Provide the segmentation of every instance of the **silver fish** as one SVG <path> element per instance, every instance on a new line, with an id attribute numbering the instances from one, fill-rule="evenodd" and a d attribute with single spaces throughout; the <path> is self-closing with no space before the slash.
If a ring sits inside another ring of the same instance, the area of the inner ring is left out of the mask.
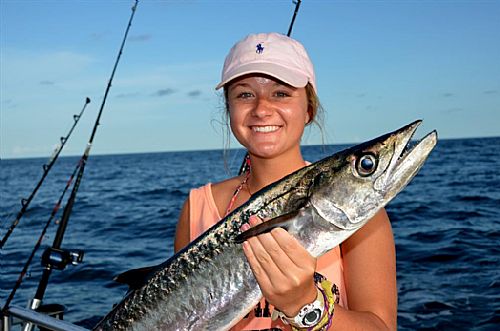
<path id="1" fill-rule="evenodd" d="M 162 264 L 142 271 L 149 271 L 144 277 L 138 275 L 141 270 L 126 272 L 124 278 L 134 279 L 131 290 L 122 301 L 97 324 L 94 330 L 228 330 L 247 314 L 261 299 L 262 294 L 245 257 L 240 243 L 250 236 L 265 232 L 277 226 L 285 227 L 314 256 L 318 257 L 337 246 L 360 228 L 405 187 L 416 174 L 437 142 L 437 134 L 434 130 L 411 149 L 407 145 L 421 121 L 417 121 L 398 130 L 362 144 L 347 149 L 301 169 L 262 189 L 248 201 L 179 252 Z M 239 230 L 252 214 L 270 220 L 243 233 Z"/>

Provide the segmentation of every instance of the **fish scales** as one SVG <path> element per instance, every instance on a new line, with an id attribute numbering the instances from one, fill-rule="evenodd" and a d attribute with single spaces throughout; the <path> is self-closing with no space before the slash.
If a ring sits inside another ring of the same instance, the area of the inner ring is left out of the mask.
<path id="1" fill-rule="evenodd" d="M 276 226 L 284 227 L 314 256 L 320 256 L 338 245 L 367 222 L 381 208 L 403 189 L 420 168 L 437 141 L 436 132 L 431 133 L 411 149 L 406 146 L 421 121 L 417 121 L 400 129 L 370 141 L 340 152 L 299 170 L 258 192 L 248 201 L 164 263 L 154 267 L 143 286 L 132 290 L 93 330 L 227 330 L 247 314 L 260 300 L 262 295 L 241 247 L 238 237 L 255 235 Z M 242 234 L 240 228 L 247 222 L 252 214 L 270 220 Z M 371 158 L 372 162 L 361 164 L 363 158 Z M 367 174 L 366 164 L 373 165 Z"/>
<path id="2" fill-rule="evenodd" d="M 241 232 L 240 227 L 246 222 L 253 213 L 265 218 L 277 216 L 297 208 L 296 203 L 299 197 L 304 198 L 307 193 L 295 182 L 303 175 L 298 172 L 278 185 L 265 188 L 272 193 L 265 199 L 257 198 L 251 200 L 247 210 L 237 210 L 228 216 L 228 220 L 217 224 L 198 239 L 194 245 L 179 253 L 179 258 L 174 261 L 150 280 L 149 284 L 162 284 L 161 289 L 156 286 L 147 286 L 135 292 L 128 298 L 128 302 L 137 302 L 137 305 L 128 305 L 124 308 L 128 313 L 122 316 L 117 316 L 116 320 L 112 326 L 112 330 L 124 330 L 130 328 L 129 322 L 140 320 L 155 320 L 154 316 L 147 317 L 148 308 L 144 306 L 144 302 L 160 302 L 179 288 L 184 288 L 188 291 L 180 291 L 177 296 L 182 300 L 170 300 L 165 308 L 167 320 L 169 315 L 176 315 L 172 320 L 182 320 L 184 325 L 190 319 L 193 309 L 197 308 L 196 299 L 190 297 L 191 289 L 195 288 L 199 291 L 196 296 L 221 297 L 231 296 L 237 302 L 241 302 L 243 307 L 254 306 L 260 299 L 261 293 L 255 280 L 251 275 L 251 271 L 240 245 L 234 243 L 234 237 Z M 218 306 L 208 302 L 201 301 L 205 306 L 201 308 L 204 316 L 211 315 L 210 311 L 214 310 L 220 316 L 222 306 L 229 307 L 223 299 Z M 193 329 L 197 327 L 207 327 L 215 330 L 221 326 L 215 325 L 198 326 L 195 321 L 191 321 L 186 329 Z M 145 323 L 136 329 L 140 330 L 159 327 L 154 324 Z M 244 297 L 238 298 L 234 295 L 231 289 L 244 293 Z M 220 286 L 219 280 L 224 280 L 229 283 L 229 292 L 226 286 Z M 221 270 L 230 270 L 219 277 L 212 276 L 221 272 Z M 213 291 L 217 288 L 224 289 L 220 294 Z M 176 329 L 175 325 L 170 325 L 171 329 Z M 211 284 L 208 280 L 214 280 Z M 241 291 L 242 285 L 245 291 Z M 252 291 L 252 295 L 247 294 Z"/>

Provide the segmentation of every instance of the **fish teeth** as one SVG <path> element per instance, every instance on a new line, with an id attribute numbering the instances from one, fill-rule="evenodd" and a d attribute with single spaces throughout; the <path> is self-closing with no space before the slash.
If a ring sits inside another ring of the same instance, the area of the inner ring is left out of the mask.
<path id="1" fill-rule="evenodd" d="M 252 126 L 252 130 L 255 132 L 262 132 L 266 133 L 269 132 L 273 132 L 279 129 L 281 127 L 273 125 L 268 125 L 270 126 Z"/>

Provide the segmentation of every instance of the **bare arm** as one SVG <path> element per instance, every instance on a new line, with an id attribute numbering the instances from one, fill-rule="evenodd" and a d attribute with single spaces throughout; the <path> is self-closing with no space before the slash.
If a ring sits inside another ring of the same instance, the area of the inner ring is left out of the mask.
<path id="1" fill-rule="evenodd" d="M 189 207 L 189 198 L 184 203 L 183 207 L 182 207 L 181 211 L 177 225 L 174 243 L 174 251 L 176 253 L 190 243 L 190 230 Z"/>
<path id="2" fill-rule="evenodd" d="M 333 322 L 334 330 L 397 330 L 397 297 L 395 245 L 391 225 L 386 211 L 383 209 L 375 215 L 371 221 L 353 235 L 341 245 L 343 255 L 344 271 L 349 310 L 336 306 Z"/>
<path id="3" fill-rule="evenodd" d="M 344 271 L 349 310 L 336 306 L 331 330 L 397 330 L 397 298 L 395 260 L 395 248 L 391 226 L 385 210 L 381 210 L 362 228 L 342 244 Z M 281 229 L 275 229 L 270 233 L 251 238 L 242 246 L 264 295 L 270 303 L 289 316 L 294 316 L 302 306 L 314 300 L 316 291 L 312 278 L 316 261 L 289 233 Z M 259 222 L 251 219 L 252 227 Z"/>

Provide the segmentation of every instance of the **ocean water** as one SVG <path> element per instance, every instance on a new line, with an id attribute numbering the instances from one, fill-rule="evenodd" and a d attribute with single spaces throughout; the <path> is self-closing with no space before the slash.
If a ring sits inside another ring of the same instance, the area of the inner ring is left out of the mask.
<path id="1" fill-rule="evenodd" d="M 420 172 L 408 187 L 387 206 L 393 227 L 397 252 L 397 275 L 399 299 L 398 322 L 399 330 L 500 330 L 500 205 L 500 138 L 441 140 Z M 229 170 L 225 170 L 222 151 L 204 151 L 104 156 L 90 156 L 62 247 L 70 249 L 84 249 L 84 262 L 76 266 L 69 266 L 63 271 L 53 271 L 44 299 L 44 303 L 60 303 L 66 306 L 65 320 L 89 327 L 125 295 L 126 287 L 113 281 L 113 276 L 130 269 L 158 264 L 172 255 L 175 226 L 181 206 L 191 188 L 217 181 L 237 172 L 243 153 L 235 150 L 227 159 Z M 29 209 L 0 254 L 0 306 L 4 304 L 52 209 L 79 157 L 65 157 L 59 159 Z M 0 160 L 0 236 L 4 235 L 20 207 L 20 199 L 27 197 L 40 177 L 45 159 Z M 20 289 L 16 295 L 12 305 L 25 306 L 34 294 L 41 275 L 40 255 L 43 249 L 53 241 L 56 229 L 53 223 L 44 239 L 42 248 L 37 254 Z M 307 146 L 302 149 L 306 159 L 313 162 L 346 146 Z"/>

